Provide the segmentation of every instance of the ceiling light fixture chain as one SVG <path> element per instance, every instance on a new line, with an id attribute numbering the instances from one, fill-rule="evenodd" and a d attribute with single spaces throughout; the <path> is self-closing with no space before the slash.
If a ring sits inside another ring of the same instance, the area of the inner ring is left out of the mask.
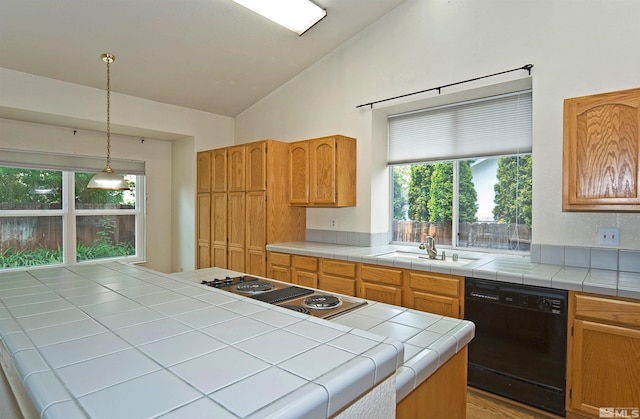
<path id="1" fill-rule="evenodd" d="M 101 58 L 107 65 L 107 116 L 106 120 L 107 146 L 107 150 L 106 167 L 99 173 L 92 177 L 87 186 L 87 189 L 116 190 L 130 190 L 127 181 L 120 175 L 113 171 L 110 164 L 110 151 L 111 149 L 110 144 L 111 140 L 110 117 L 110 64 L 115 61 L 115 56 L 109 53 L 101 54 Z"/>
<path id="2" fill-rule="evenodd" d="M 107 63 L 107 120 L 106 118 L 107 126 L 107 163 L 106 161 L 107 168 L 110 168 L 110 65 L 116 58 L 111 54 L 106 53 L 101 55 L 102 60 Z"/>

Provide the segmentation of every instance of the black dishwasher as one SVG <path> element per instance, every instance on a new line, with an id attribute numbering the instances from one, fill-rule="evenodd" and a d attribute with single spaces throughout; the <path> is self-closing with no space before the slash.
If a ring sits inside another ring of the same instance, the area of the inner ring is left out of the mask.
<path id="1" fill-rule="evenodd" d="M 469 345 L 468 382 L 471 386 L 564 416 L 565 411 L 566 348 L 567 336 L 567 291 L 481 279 L 465 278 L 465 318 L 476 324 L 476 335 Z"/>

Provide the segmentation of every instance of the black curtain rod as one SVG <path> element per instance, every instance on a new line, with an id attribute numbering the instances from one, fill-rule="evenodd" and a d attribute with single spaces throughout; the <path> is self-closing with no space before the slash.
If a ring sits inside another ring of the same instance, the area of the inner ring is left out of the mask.
<path id="1" fill-rule="evenodd" d="M 531 69 L 533 68 L 533 64 L 527 64 L 521 67 L 492 74 L 457 82 L 423 90 L 393 97 L 359 105 L 355 108 L 360 108 L 366 106 L 370 106 L 371 110 L 375 104 L 405 97 L 413 95 L 427 92 L 437 90 L 439 95 L 441 93 L 441 89 L 465 83 L 474 81 L 507 73 L 522 70 L 528 71 L 528 74 L 531 75 Z"/>

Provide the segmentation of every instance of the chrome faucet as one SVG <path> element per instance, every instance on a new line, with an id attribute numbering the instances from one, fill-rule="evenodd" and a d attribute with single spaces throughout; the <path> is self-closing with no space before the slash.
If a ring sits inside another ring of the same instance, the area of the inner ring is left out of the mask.
<path id="1" fill-rule="evenodd" d="M 430 236 L 426 236 L 425 238 L 425 242 L 420 244 L 419 247 L 422 251 L 426 249 L 428 255 L 430 259 L 435 259 L 437 258 L 437 254 L 436 245 L 434 237 Z"/>

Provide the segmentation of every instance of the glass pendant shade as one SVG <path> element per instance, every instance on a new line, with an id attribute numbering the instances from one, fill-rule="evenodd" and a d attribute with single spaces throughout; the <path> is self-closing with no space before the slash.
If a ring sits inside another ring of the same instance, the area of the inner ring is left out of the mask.
<path id="1" fill-rule="evenodd" d="M 112 190 L 130 190 L 127 182 L 110 167 L 110 64 L 115 60 L 115 56 L 109 53 L 101 54 L 101 58 L 107 65 L 107 159 L 105 169 L 101 172 L 92 177 L 87 186 L 87 189 Z"/>
<path id="2" fill-rule="evenodd" d="M 122 176 L 115 172 L 110 168 L 110 167 L 106 167 L 103 171 L 93 176 L 87 185 L 87 189 L 120 190 L 130 190 L 127 182 Z"/>

